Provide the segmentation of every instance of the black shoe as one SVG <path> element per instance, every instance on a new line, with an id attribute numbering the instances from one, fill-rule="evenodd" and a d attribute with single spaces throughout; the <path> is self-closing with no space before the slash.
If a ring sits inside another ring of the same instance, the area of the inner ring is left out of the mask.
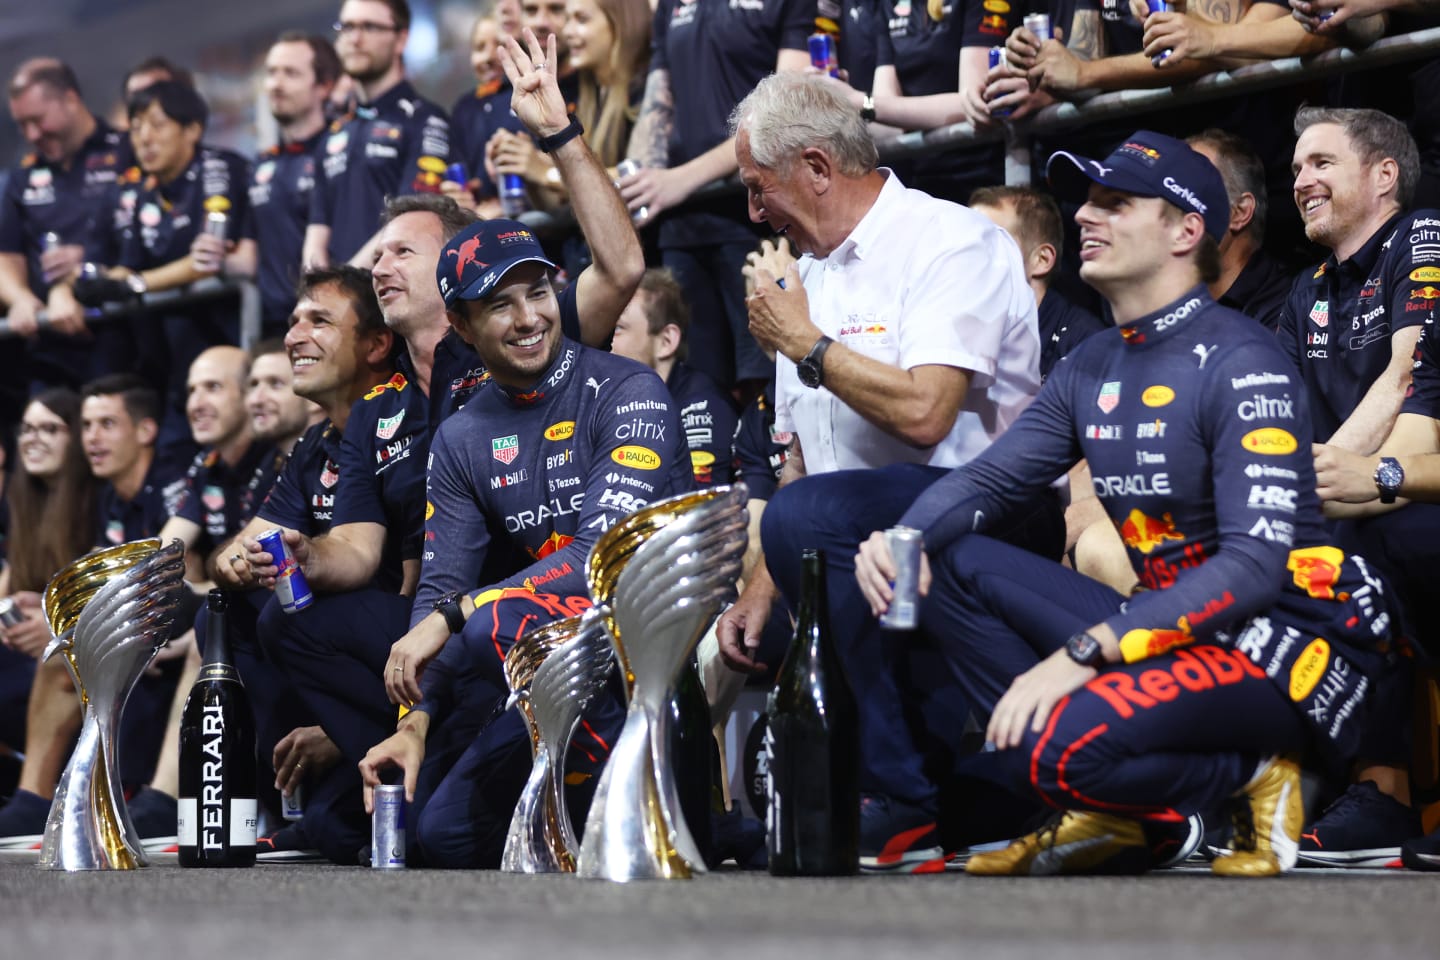
<path id="1" fill-rule="evenodd" d="M 723 813 L 711 812 L 711 832 L 716 860 L 721 863 L 732 859 L 740 869 L 752 870 L 765 870 L 768 865 L 768 856 L 765 846 L 766 834 L 764 825 L 760 821 L 742 816 L 737 804 L 731 811 Z"/>
<path id="2" fill-rule="evenodd" d="M 24 789 L 18 791 L 0 811 L 0 850 L 39 850 L 41 845 L 52 801 Z"/>
<path id="3" fill-rule="evenodd" d="M 1299 850 L 1298 867 L 1378 867 L 1387 865 L 1401 856 L 1401 846 L 1405 841 L 1420 837 L 1423 831 L 1417 812 L 1382 792 L 1369 780 L 1351 786 L 1302 832 Z"/>
<path id="4" fill-rule="evenodd" d="M 177 842 L 178 807 L 176 799 L 158 790 L 143 786 L 127 802 L 130 818 L 141 840 L 142 847 L 148 853 L 177 852 Z"/>
<path id="5" fill-rule="evenodd" d="M 1407 840 L 1401 846 L 1401 860 L 1407 868 L 1423 871 L 1440 871 L 1440 828 L 1427 835 Z"/>
<path id="6" fill-rule="evenodd" d="M 1143 821 L 1142 827 L 1145 837 L 1150 846 L 1153 868 L 1158 869 L 1173 867 L 1184 862 L 1198 851 L 1207 832 L 1203 819 L 1196 814 L 1177 824 L 1165 824 Z"/>
<path id="7" fill-rule="evenodd" d="M 325 859 L 322 854 L 311 846 L 308 838 L 303 831 L 302 822 L 295 822 L 266 837 L 257 838 L 257 862 L 272 863 L 317 862 Z"/>
<path id="8" fill-rule="evenodd" d="M 882 795 L 865 795 L 861 807 L 860 870 L 872 873 L 938 873 L 945 871 L 945 860 L 939 840 L 935 813 Z"/>

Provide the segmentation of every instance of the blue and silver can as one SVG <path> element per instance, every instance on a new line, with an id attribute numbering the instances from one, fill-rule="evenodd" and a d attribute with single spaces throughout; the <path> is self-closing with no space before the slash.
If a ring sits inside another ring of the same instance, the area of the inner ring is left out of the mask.
<path id="1" fill-rule="evenodd" d="M 808 39 L 808 47 L 812 66 L 832 77 L 839 77 L 838 54 L 834 38 L 831 34 L 822 32 L 810 35 Z"/>
<path id="2" fill-rule="evenodd" d="M 461 162 L 455 162 L 450 164 L 446 167 L 445 174 L 445 179 L 449 181 L 462 185 L 466 184 L 468 180 L 467 170 L 465 164 Z"/>
<path id="3" fill-rule="evenodd" d="M 524 178 L 518 174 L 502 174 L 499 190 L 499 197 L 503 214 L 507 217 L 513 218 L 529 209 Z"/>
<path id="4" fill-rule="evenodd" d="M 1042 43 L 1053 38 L 1053 34 L 1049 15 L 1045 13 L 1032 13 L 1026 15 L 1022 22 L 1024 27 L 1037 37 Z"/>
<path id="5" fill-rule="evenodd" d="M 270 554 L 278 569 L 274 591 L 285 613 L 294 613 L 307 607 L 313 602 L 313 596 L 303 572 L 284 542 L 281 529 L 276 528 L 264 532 L 257 538 L 262 550 Z"/>
<path id="6" fill-rule="evenodd" d="M 281 792 L 281 813 L 284 820 L 289 821 L 297 821 L 303 819 L 304 811 L 304 783 L 297 785 L 289 794 Z"/>
<path id="7" fill-rule="evenodd" d="M 922 532 L 912 527 L 896 526 L 885 531 L 886 540 L 895 569 L 895 576 L 892 585 L 892 598 L 888 609 L 880 618 L 881 627 L 894 630 L 909 630 L 918 627 L 919 576 L 923 544 Z"/>
<path id="8" fill-rule="evenodd" d="M 404 869 L 406 865 L 404 804 L 405 796 L 403 784 L 382 784 L 374 788 L 373 795 L 371 862 L 372 869 Z"/>
<path id="9" fill-rule="evenodd" d="M 1172 9 L 1170 3 L 1165 0 L 1146 0 L 1148 10 L 1151 15 L 1159 13 L 1171 12 Z M 1152 58 L 1152 63 L 1155 67 L 1159 67 L 1170 55 L 1174 51 L 1167 49 Z"/>
<path id="10" fill-rule="evenodd" d="M 992 71 L 1006 62 L 1006 52 L 1004 46 L 992 46 L 988 52 L 988 67 Z M 1011 116 L 1013 108 L 1006 107 L 991 109 L 991 116 L 1001 118 Z"/>

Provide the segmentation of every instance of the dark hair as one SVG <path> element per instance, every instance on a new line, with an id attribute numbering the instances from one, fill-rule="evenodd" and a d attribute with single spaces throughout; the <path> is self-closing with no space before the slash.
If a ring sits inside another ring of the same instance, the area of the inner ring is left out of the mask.
<path id="1" fill-rule="evenodd" d="M 1343 130 L 1349 142 L 1366 165 L 1373 165 L 1392 158 L 1397 164 L 1398 172 L 1396 199 L 1401 209 L 1409 208 L 1421 173 L 1419 154 L 1415 141 L 1403 123 L 1382 111 L 1371 109 L 1319 107 L 1303 106 L 1296 112 L 1294 131 L 1297 137 L 1311 126 L 1319 124 L 1336 124 Z"/>
<path id="2" fill-rule="evenodd" d="M 407 0 L 375 0 L 386 6 L 391 12 L 398 30 L 409 30 L 412 19 L 411 10 Z"/>
<path id="3" fill-rule="evenodd" d="M 1194 251 L 1194 261 L 1202 282 L 1208 284 L 1212 283 L 1220 277 L 1222 264 L 1218 240 L 1213 237 L 1208 232 L 1203 234 Z M 1185 210 L 1162 198 L 1153 198 L 1162 200 L 1162 215 L 1170 222 L 1178 222 L 1188 215 L 1200 215 L 1192 210 Z"/>
<path id="4" fill-rule="evenodd" d="M 72 91 L 79 96 L 81 92 L 78 80 L 72 68 L 60 60 L 46 57 L 31 59 L 20 65 L 13 75 L 9 87 L 9 95 L 11 99 L 17 98 L 33 86 L 42 85 L 48 88 L 52 94 L 60 95 Z"/>
<path id="5" fill-rule="evenodd" d="M 342 263 L 342 265 L 308 269 L 301 277 L 296 290 L 297 300 L 311 297 L 317 288 L 333 286 L 350 300 L 357 318 L 356 332 L 360 335 L 388 331 L 373 289 L 371 271 Z"/>
<path id="6" fill-rule="evenodd" d="M 690 323 L 690 311 L 682 287 L 669 268 L 650 268 L 644 272 L 637 292 L 646 294 L 643 305 L 649 335 L 657 335 L 666 325 L 675 324 L 680 330 L 680 342 L 675 356 L 681 362 L 688 358 L 688 331 Z"/>
<path id="7" fill-rule="evenodd" d="M 84 385 L 81 395 L 83 399 L 100 396 L 120 396 L 126 411 L 136 425 L 143 419 L 152 419 L 158 424 L 161 413 L 161 404 L 158 392 L 138 375 L 131 373 L 117 373 L 100 377 Z"/>
<path id="8" fill-rule="evenodd" d="M 312 68 L 316 84 L 323 86 L 332 86 L 338 79 L 342 69 L 340 61 L 332 43 L 325 37 L 300 31 L 286 31 L 279 36 L 274 43 L 306 43 L 312 51 Z"/>
<path id="9" fill-rule="evenodd" d="M 152 104 L 158 103 L 162 111 L 167 117 L 183 126 L 198 124 L 203 130 L 208 120 L 208 108 L 204 100 L 192 86 L 175 80 L 168 80 L 155 83 L 136 92 L 127 102 L 127 115 L 132 120 L 149 109 Z"/>
<path id="10" fill-rule="evenodd" d="M 162 72 L 168 75 L 171 81 L 182 83 L 188 86 L 194 87 L 194 78 L 192 72 L 159 55 L 153 55 L 144 59 L 129 69 L 122 78 L 121 90 L 122 96 L 129 97 L 128 82 L 138 74 L 152 72 Z"/>
<path id="11" fill-rule="evenodd" d="M 416 212 L 431 213 L 439 219 L 442 227 L 442 245 L 479 219 L 475 213 L 459 206 L 451 197 L 432 193 L 421 193 L 386 197 L 380 220 L 381 228 L 404 214 Z"/>
<path id="12" fill-rule="evenodd" d="M 12 518 L 24 518 L 24 522 L 12 524 L 7 549 L 11 570 L 10 590 L 43 591 L 50 578 L 70 561 L 85 553 L 94 543 L 94 480 L 83 453 L 79 395 L 67 388 L 51 388 L 30 399 L 65 421 L 70 434 L 59 472 L 50 481 L 28 474 L 21 468 L 14 472 L 7 494 Z"/>
<path id="13" fill-rule="evenodd" d="M 1062 217 L 1058 205 L 1051 195 L 1033 187 L 1023 186 L 990 186 L 978 188 L 969 196 L 969 205 L 1002 208 L 1008 204 L 1014 211 L 1020 236 L 1016 238 L 1024 253 L 1044 243 L 1054 247 L 1057 264 L 1063 251 L 1064 233 Z"/>
<path id="14" fill-rule="evenodd" d="M 1235 206 L 1246 192 L 1255 198 L 1254 214 L 1246 230 L 1263 239 L 1268 218 L 1268 196 L 1264 163 L 1248 141 L 1227 131 L 1216 128 L 1210 128 L 1185 139 L 1192 147 L 1202 145 L 1211 147 L 1217 155 L 1216 167 L 1224 182 L 1230 206 Z"/>
<path id="15" fill-rule="evenodd" d="M 249 353 L 252 362 L 260 357 L 272 354 L 288 352 L 283 339 L 279 337 L 265 338 L 251 346 Z"/>

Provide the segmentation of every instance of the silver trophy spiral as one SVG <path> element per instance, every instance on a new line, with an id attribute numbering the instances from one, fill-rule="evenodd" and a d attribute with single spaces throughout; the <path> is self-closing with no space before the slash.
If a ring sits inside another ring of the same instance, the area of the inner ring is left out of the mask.
<path id="1" fill-rule="evenodd" d="M 82 703 L 82 723 L 76 746 L 58 783 L 43 838 L 39 867 L 60 870 L 129 870 L 148 863 L 124 800 L 116 742 L 123 710 L 133 687 L 170 636 L 183 587 L 184 547 L 178 539 L 164 547 L 154 539 L 133 542 L 95 552 L 65 567 L 48 584 L 43 602 L 54 638 L 43 656 L 63 655 Z"/>
<path id="2" fill-rule="evenodd" d="M 567 748 L 584 708 L 604 686 L 611 672 L 613 655 L 602 609 L 595 608 L 578 618 L 571 618 L 530 632 L 513 647 L 511 652 L 531 641 L 531 636 L 557 627 L 570 638 L 549 650 L 527 687 L 512 690 L 530 727 L 534 757 L 532 771 L 513 814 L 501 863 L 501 871 L 527 874 L 574 872 L 579 845 L 574 832 L 564 794 L 563 777 Z M 545 638 L 533 642 L 543 646 Z"/>
<path id="3" fill-rule="evenodd" d="M 737 483 L 670 498 L 643 509 L 614 527 L 594 546 L 587 565 L 596 607 L 608 606 L 613 613 L 606 619 L 617 660 L 625 671 L 630 693 L 626 722 L 601 777 L 588 815 L 577 871 L 581 877 L 619 881 L 686 878 L 706 868 L 682 815 L 671 752 L 671 702 L 679 672 L 723 603 L 733 597 L 747 540 L 746 487 Z"/>

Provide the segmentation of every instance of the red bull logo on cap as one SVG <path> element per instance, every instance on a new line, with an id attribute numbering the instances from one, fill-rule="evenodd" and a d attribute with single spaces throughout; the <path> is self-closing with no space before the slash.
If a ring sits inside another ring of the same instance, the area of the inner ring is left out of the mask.
<path id="1" fill-rule="evenodd" d="M 1147 555 L 1165 541 L 1183 541 L 1186 537 L 1176 529 L 1170 513 L 1163 514 L 1161 520 L 1154 519 L 1138 509 L 1132 509 L 1126 519 L 1119 525 L 1118 532 L 1125 545 Z"/>
<path id="2" fill-rule="evenodd" d="M 1292 572 L 1294 584 L 1314 599 L 1336 599 L 1337 595 L 1334 589 L 1340 578 L 1345 554 L 1334 546 L 1317 546 L 1292 550 L 1287 561 L 1287 569 Z"/>
<path id="3" fill-rule="evenodd" d="M 466 267 L 472 264 L 479 270 L 484 270 L 490 265 L 479 260 L 477 255 L 481 245 L 481 237 L 477 235 L 469 238 L 461 243 L 458 249 L 447 250 L 447 255 L 456 257 L 456 281 L 462 280 Z"/>

